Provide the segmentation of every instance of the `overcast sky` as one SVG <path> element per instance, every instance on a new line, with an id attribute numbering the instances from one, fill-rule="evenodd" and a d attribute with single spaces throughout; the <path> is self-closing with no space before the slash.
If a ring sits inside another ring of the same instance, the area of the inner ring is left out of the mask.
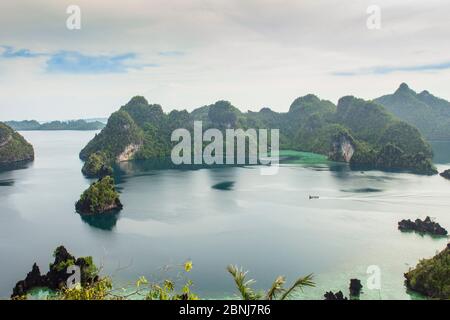
<path id="1" fill-rule="evenodd" d="M 446 0 L 229 0 L 95 0 L 16 0 L 0 2 L 0 120 L 21 119 L 54 120 L 108 116 L 135 95 L 143 95 L 152 103 L 160 103 L 165 111 L 176 109 L 192 109 L 224 98 L 243 111 L 268 107 L 278 111 L 287 111 L 291 102 L 297 97 L 312 93 L 335 102 L 342 96 L 349 94 L 368 99 L 392 92 L 404 81 L 417 91 L 427 90 L 450 101 L 450 1 Z M 66 29 L 67 8 L 70 4 L 81 7 L 81 30 Z M 366 27 L 367 9 L 371 4 L 381 7 L 381 30 L 371 30 Z"/>

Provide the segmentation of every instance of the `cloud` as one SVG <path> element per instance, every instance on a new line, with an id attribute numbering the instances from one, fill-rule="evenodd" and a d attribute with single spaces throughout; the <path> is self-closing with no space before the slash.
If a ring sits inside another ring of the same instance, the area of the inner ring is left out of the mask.
<path id="1" fill-rule="evenodd" d="M 332 73 L 333 75 L 338 76 L 349 76 L 372 75 L 384 75 L 393 73 L 398 72 L 425 72 L 445 70 L 450 69 L 450 61 L 440 63 L 404 66 L 379 66 L 352 71 L 341 71 Z"/>
<path id="2" fill-rule="evenodd" d="M 0 57 L 8 59 L 21 58 L 35 58 L 45 56 L 47 57 L 45 71 L 49 73 L 87 74 L 125 73 L 132 69 L 142 69 L 146 67 L 154 67 L 159 66 L 156 64 L 146 64 L 136 62 L 137 56 L 135 53 L 128 53 L 117 55 L 89 55 L 76 51 L 60 51 L 52 53 L 40 53 L 34 52 L 28 49 L 16 49 L 10 46 L 0 46 L 4 50 L 0 55 Z"/>
<path id="3" fill-rule="evenodd" d="M 2 45 L 0 47 L 4 49 L 4 50 L 0 55 L 3 58 L 33 58 L 42 56 L 47 55 L 44 53 L 39 53 L 30 51 L 32 50 L 26 49 L 14 49 L 14 48 L 10 46 Z"/>
<path id="4" fill-rule="evenodd" d="M 353 1 L 350 5 L 342 6 L 342 0 L 227 0 L 175 0 L 129 1 L 125 7 L 121 1 L 93 0 L 76 0 L 82 11 L 82 30 L 67 30 L 66 2 L 53 0 L 22 0 L 18 1 L 0 1 L 0 43 L 14 47 L 3 58 L 0 46 L 0 118 L 36 117 L 41 119 L 107 115 L 135 95 L 143 95 L 153 102 L 162 105 L 166 111 L 180 108 L 189 110 L 224 98 L 240 108 L 256 110 L 266 105 L 277 111 L 286 111 L 295 98 L 311 93 L 335 102 L 343 95 L 352 94 L 366 99 L 384 95 L 403 81 L 446 98 L 450 98 L 447 82 L 450 72 L 442 62 L 449 61 L 450 0 L 376 0 L 382 11 L 382 29 L 369 31 L 366 24 L 368 6 L 374 4 L 372 0 Z M 88 60 L 101 62 L 102 67 L 90 68 Z M 159 68 L 147 68 L 145 63 L 161 64 Z M 127 53 L 136 54 L 127 58 L 112 59 Z M 40 51 L 48 55 L 32 58 Z M 71 95 L 73 89 L 79 93 L 75 99 Z"/>
<path id="5" fill-rule="evenodd" d="M 131 68 L 139 68 L 139 65 L 130 65 L 129 62 L 135 59 L 136 55 L 133 53 L 128 53 L 120 55 L 87 55 L 74 51 L 61 51 L 50 56 L 46 63 L 47 63 L 46 71 L 50 73 L 60 73 L 83 74 L 125 73 Z"/>

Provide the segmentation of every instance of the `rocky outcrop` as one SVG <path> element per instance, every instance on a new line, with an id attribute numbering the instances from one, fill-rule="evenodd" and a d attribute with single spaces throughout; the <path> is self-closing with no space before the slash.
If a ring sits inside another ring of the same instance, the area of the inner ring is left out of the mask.
<path id="1" fill-rule="evenodd" d="M 437 223 L 432 221 L 430 217 L 427 216 L 423 221 L 420 219 L 416 219 L 414 222 L 409 219 L 407 220 L 403 220 L 398 223 L 398 229 L 401 231 L 413 231 L 418 232 L 423 234 L 427 234 L 439 236 L 447 236 L 447 231 Z"/>
<path id="2" fill-rule="evenodd" d="M 447 179 L 450 180 L 450 169 L 445 171 L 441 173 L 440 172 L 440 176 L 442 176 L 442 177 Z"/>
<path id="3" fill-rule="evenodd" d="M 91 284 L 99 280 L 98 271 L 95 265 L 94 265 L 91 257 L 86 257 L 76 258 L 69 253 L 64 246 L 59 246 L 54 252 L 54 263 L 50 264 L 49 273 L 42 275 L 39 268 L 36 263 L 33 264 L 32 269 L 27 275 L 25 279 L 18 282 L 14 288 L 11 297 L 14 298 L 18 298 L 26 295 L 31 289 L 44 287 L 53 290 L 59 290 L 66 287 L 68 278 L 73 274 L 67 271 L 69 267 L 74 265 L 80 267 L 80 284 L 83 286 Z"/>
<path id="4" fill-rule="evenodd" d="M 358 279 L 351 279 L 350 282 L 349 291 L 350 295 L 350 299 L 359 299 L 363 287 L 360 280 Z M 324 293 L 324 296 L 325 300 L 348 300 L 341 291 L 339 291 L 335 293 L 331 291 Z"/>
<path id="5" fill-rule="evenodd" d="M 324 300 L 331 300 L 329 301 L 338 300 L 348 300 L 348 298 L 343 295 L 342 291 L 337 291 L 339 292 L 334 293 L 331 291 L 324 293 Z"/>
<path id="6" fill-rule="evenodd" d="M 351 279 L 349 288 L 350 296 L 355 298 L 359 298 L 361 291 L 363 287 L 360 280 L 358 279 Z"/>
<path id="7" fill-rule="evenodd" d="M 349 134 L 341 133 L 336 136 L 332 142 L 332 146 L 331 151 L 329 155 L 329 159 L 333 161 L 345 162 L 349 163 L 352 158 L 355 151 L 355 144 L 353 138 Z"/>
<path id="8" fill-rule="evenodd" d="M 25 296 L 30 289 L 41 287 L 46 287 L 48 283 L 48 279 L 46 275 L 42 275 L 39 268 L 36 263 L 34 263 L 31 271 L 27 275 L 25 279 L 18 282 L 17 283 L 13 290 L 12 298 L 17 297 Z"/>

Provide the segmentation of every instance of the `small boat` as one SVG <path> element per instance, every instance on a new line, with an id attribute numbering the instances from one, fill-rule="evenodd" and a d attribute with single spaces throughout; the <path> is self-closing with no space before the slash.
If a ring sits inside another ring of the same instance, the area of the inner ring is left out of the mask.
<path id="1" fill-rule="evenodd" d="M 319 199 L 319 196 L 311 196 L 310 194 L 309 199 L 310 200 L 315 199 Z"/>

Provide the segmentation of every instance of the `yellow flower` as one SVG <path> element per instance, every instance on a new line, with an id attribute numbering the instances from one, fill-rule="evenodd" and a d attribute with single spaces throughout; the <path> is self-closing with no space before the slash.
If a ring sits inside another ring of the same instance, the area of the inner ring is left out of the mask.
<path id="1" fill-rule="evenodd" d="M 193 266 L 193 265 L 192 261 L 186 261 L 184 265 L 184 268 L 186 272 L 190 272 Z"/>
<path id="2" fill-rule="evenodd" d="M 166 290 L 171 291 L 175 290 L 174 289 L 174 285 L 173 282 L 169 280 L 165 280 L 164 282 L 164 286 Z"/>
<path id="3" fill-rule="evenodd" d="M 136 283 L 136 286 L 139 287 L 142 285 L 148 284 L 148 283 L 147 279 L 143 276 L 141 276 Z"/>

